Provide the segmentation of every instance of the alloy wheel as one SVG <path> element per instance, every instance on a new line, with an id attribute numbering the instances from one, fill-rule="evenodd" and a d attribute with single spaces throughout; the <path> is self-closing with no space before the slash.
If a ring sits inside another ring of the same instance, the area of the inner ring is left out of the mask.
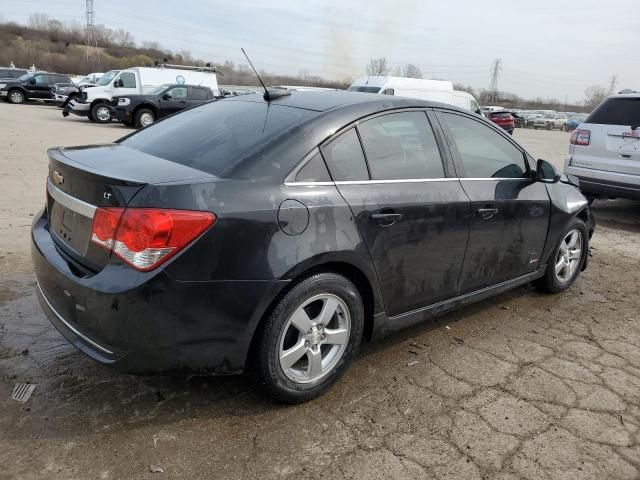
<path id="1" fill-rule="evenodd" d="M 22 103 L 24 99 L 24 97 L 20 92 L 16 91 L 12 92 L 11 91 L 10 98 L 12 103 Z"/>
<path id="2" fill-rule="evenodd" d="M 575 229 L 568 232 L 560 244 L 555 261 L 555 271 L 556 279 L 563 284 L 571 279 L 579 265 L 582 256 L 583 240 L 582 234 L 579 230 Z"/>
<path id="3" fill-rule="evenodd" d="M 309 383 L 317 381 L 327 375 L 338 363 L 343 356 L 349 340 L 351 325 L 351 318 L 349 310 L 345 302 L 337 296 L 329 293 L 324 293 L 313 296 L 302 303 L 289 318 L 282 329 L 279 340 L 278 359 L 281 368 L 286 377 L 297 383 Z"/>

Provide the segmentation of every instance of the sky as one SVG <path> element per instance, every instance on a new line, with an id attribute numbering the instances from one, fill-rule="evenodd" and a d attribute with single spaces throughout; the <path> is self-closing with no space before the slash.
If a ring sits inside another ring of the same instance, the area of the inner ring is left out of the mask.
<path id="1" fill-rule="evenodd" d="M 371 57 L 385 57 L 393 68 L 410 62 L 419 66 L 425 78 L 445 79 L 479 88 L 488 88 L 492 62 L 499 57 L 503 61 L 498 83 L 499 90 L 515 93 L 525 98 L 554 98 L 574 102 L 584 99 L 584 89 L 593 84 L 608 88 L 612 74 L 617 76 L 617 88 L 640 88 L 640 0 L 392 0 L 274 0 L 268 1 L 214 0 L 94 0 L 95 22 L 113 29 L 125 29 L 131 32 L 136 42 L 155 41 L 173 51 L 188 51 L 195 57 L 218 64 L 227 60 L 246 64 L 239 47 L 245 47 L 256 68 L 273 73 L 297 74 L 303 71 L 333 79 L 355 78 L 364 75 L 367 62 Z M 1 9 L 2 20 L 26 23 L 31 13 L 46 13 L 60 20 L 84 20 L 84 0 L 0 0 L 8 4 Z"/>

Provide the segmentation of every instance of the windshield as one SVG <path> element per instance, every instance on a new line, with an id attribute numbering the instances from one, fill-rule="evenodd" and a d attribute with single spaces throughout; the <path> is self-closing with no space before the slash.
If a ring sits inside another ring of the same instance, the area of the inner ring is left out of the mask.
<path id="1" fill-rule="evenodd" d="M 123 140 L 122 145 L 223 178 L 232 178 L 245 168 L 246 162 L 268 158 L 267 151 L 280 144 L 287 135 L 290 129 L 315 114 L 308 110 L 258 102 L 227 99 L 207 104 L 188 110 L 142 130 Z M 264 170 L 273 167 L 268 163 Z"/>
<path id="2" fill-rule="evenodd" d="M 33 76 L 33 74 L 31 73 L 27 73 L 17 78 L 17 81 L 25 81 L 29 79 L 29 78 Z"/>
<path id="3" fill-rule="evenodd" d="M 369 93 L 379 93 L 381 87 L 360 86 L 351 86 L 348 89 L 349 91 L 353 91 Z"/>
<path id="4" fill-rule="evenodd" d="M 119 70 L 113 70 L 106 73 L 97 81 L 97 85 L 101 86 L 105 86 L 108 85 L 119 72 Z"/>

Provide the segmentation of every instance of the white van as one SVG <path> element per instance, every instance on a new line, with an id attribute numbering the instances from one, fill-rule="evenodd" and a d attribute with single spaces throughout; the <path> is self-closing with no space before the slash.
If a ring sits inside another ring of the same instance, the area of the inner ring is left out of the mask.
<path id="1" fill-rule="evenodd" d="M 152 67 L 134 67 L 124 70 L 113 70 L 106 73 L 99 79 L 96 86 L 83 89 L 80 98 L 71 101 L 63 111 L 63 117 L 71 113 L 81 116 L 87 116 L 92 121 L 100 123 L 109 123 L 112 118 L 112 110 L 110 104 L 112 97 L 144 94 L 155 87 L 165 84 L 184 84 L 210 87 L 216 97 L 219 93 L 215 67 L 193 67 L 172 65 L 170 69 L 166 66 Z"/>
<path id="2" fill-rule="evenodd" d="M 453 105 L 481 114 L 481 110 L 473 96 L 466 92 L 454 90 L 452 82 L 446 81 L 410 78 L 403 77 L 381 76 L 369 76 L 358 78 L 347 90 L 353 91 L 400 96 L 445 103 Z"/>

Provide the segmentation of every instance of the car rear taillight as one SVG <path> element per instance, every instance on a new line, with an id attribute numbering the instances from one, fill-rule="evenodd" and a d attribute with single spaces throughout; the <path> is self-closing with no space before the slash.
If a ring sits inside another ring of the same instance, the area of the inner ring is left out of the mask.
<path id="1" fill-rule="evenodd" d="M 590 130 L 582 130 L 574 129 L 570 137 L 570 144 L 574 145 L 587 146 L 590 144 Z"/>
<path id="2" fill-rule="evenodd" d="M 93 221 L 91 238 L 92 242 L 109 250 L 136 269 L 142 271 L 152 270 L 179 252 L 215 223 L 216 216 L 209 212 L 178 210 L 137 208 L 125 209 L 121 208 L 101 207 L 96 210 Z"/>

